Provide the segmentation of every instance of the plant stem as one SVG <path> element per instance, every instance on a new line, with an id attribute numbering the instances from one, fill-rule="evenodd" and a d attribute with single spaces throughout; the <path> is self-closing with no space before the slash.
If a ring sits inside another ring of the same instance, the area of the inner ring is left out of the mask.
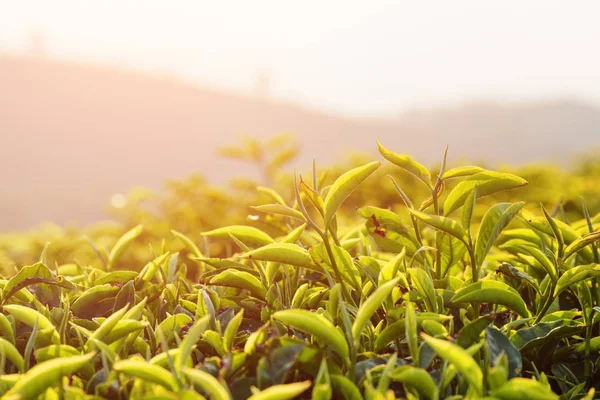
<path id="1" fill-rule="evenodd" d="M 544 304 L 540 310 L 534 321 L 534 325 L 535 324 L 539 323 L 550 307 L 554 300 L 554 296 L 552 295 L 555 289 L 555 284 L 553 283 L 549 286 L 549 290 Z"/>
<path id="2" fill-rule="evenodd" d="M 473 247 L 472 246 L 468 246 L 468 251 L 470 259 L 471 265 L 472 278 L 472 282 L 475 283 L 479 280 L 478 279 L 479 270 L 477 265 Z M 479 305 L 479 303 L 474 302 L 476 303 L 472 303 L 474 315 L 474 318 L 478 318 L 480 314 Z"/>
<path id="3" fill-rule="evenodd" d="M 586 387 L 589 387 L 591 383 L 590 350 L 590 343 L 592 332 L 593 324 L 592 326 L 594 314 L 592 311 L 588 320 L 588 323 L 586 327 L 586 338 L 584 364 L 584 374 L 586 381 Z"/>
<path id="4" fill-rule="evenodd" d="M 436 251 L 435 270 L 437 280 L 442 280 L 442 276 L 441 249 L 436 245 Z M 440 215 L 437 192 L 440 184 L 441 184 L 441 180 L 439 178 L 435 186 L 432 191 L 432 197 L 435 215 Z M 437 232 L 436 233 L 436 243 L 437 241 L 437 235 L 442 234 Z"/>
<path id="5" fill-rule="evenodd" d="M 354 306 L 357 306 L 353 298 L 352 298 L 348 289 L 346 283 L 343 279 L 340 271 L 335 260 L 327 234 L 326 233 L 322 235 L 323 242 L 325 246 L 330 262 L 335 274 L 338 281 L 340 282 L 343 294 L 347 301 Z M 354 282 L 355 286 L 359 286 L 357 282 Z"/>

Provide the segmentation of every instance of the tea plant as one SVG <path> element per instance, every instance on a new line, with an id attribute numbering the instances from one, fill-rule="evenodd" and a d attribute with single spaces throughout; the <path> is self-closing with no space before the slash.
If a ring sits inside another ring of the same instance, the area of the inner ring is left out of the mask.
<path id="1" fill-rule="evenodd" d="M 560 205 L 549 213 L 543 205 L 535 212 L 523 201 L 489 201 L 508 191 L 513 199 L 528 182 L 516 175 L 470 166 L 447 168 L 445 153 L 436 175 L 411 158 L 377 145 L 393 174 L 390 179 L 379 176 L 380 161 L 368 162 L 340 174 L 330 183 L 313 168 L 312 177 L 293 176 L 291 196 L 261 186 L 262 203 L 251 207 L 249 223 L 229 214 L 217 200 L 214 207 L 186 211 L 205 215 L 202 224 L 211 226 L 198 232 L 161 225 L 155 216 L 141 214 L 158 227 L 150 236 L 143 225 L 134 226 L 106 250 L 89 237 L 85 244 L 89 250 L 68 262 L 52 265 L 47 258 L 53 245 L 44 246 L 38 261 L 1 280 L 0 347 L 0 391 L 6 399 L 56 398 L 265 399 L 315 398 L 320 399 L 466 398 L 517 399 L 593 398 L 599 381 L 600 264 L 596 242 L 600 239 L 600 213 L 592 217 L 582 201 L 582 219 L 568 218 Z M 370 193 L 360 192 L 359 199 L 371 199 L 379 206 L 364 204 L 353 213 L 347 208 L 360 186 L 374 188 Z M 402 210 L 381 207 L 379 193 L 391 189 Z M 152 255 L 141 269 L 135 261 L 144 257 L 139 242 L 152 242 L 147 252 Z M 275 180 L 272 170 L 266 167 L 266 179 Z M 166 235 L 157 243 L 154 235 L 161 231 Z M 218 217 L 233 223 L 218 226 Z"/>

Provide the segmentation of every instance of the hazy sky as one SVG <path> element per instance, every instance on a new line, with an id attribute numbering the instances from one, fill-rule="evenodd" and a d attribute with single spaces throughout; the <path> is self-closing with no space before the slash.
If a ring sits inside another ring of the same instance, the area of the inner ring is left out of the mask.
<path id="1" fill-rule="evenodd" d="M 258 73 L 270 73 L 272 96 L 338 112 L 362 115 L 390 114 L 416 106 L 446 104 L 477 99 L 512 100 L 571 97 L 600 102 L 600 1 L 394 1 L 186 1 L 56 1 L 0 0 L 0 50 L 22 51 L 33 31 L 43 35 L 48 53 L 55 57 L 97 61 L 175 75 L 210 85 L 248 92 L 253 91 Z"/>

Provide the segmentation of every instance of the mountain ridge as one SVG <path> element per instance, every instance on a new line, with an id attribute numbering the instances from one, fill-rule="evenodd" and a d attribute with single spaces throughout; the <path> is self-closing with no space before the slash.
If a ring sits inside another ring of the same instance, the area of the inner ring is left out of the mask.
<path id="1" fill-rule="evenodd" d="M 600 145 L 600 114 L 595 106 L 573 101 L 550 101 L 541 103 L 509 104 L 478 103 L 408 112 L 394 118 L 354 118 L 330 114 L 292 103 L 261 99 L 190 84 L 182 80 L 100 66 L 0 54 L 0 130 L 4 144 L 0 148 L 0 166 L 4 183 L 1 200 L 0 231 L 32 226 L 45 219 L 64 224 L 71 217 L 86 223 L 102 217 L 102 209 L 112 194 L 122 192 L 137 184 L 158 188 L 165 179 L 183 177 L 198 171 L 217 184 L 245 171 L 238 162 L 218 158 L 216 149 L 224 145 L 235 144 L 241 133 L 258 136 L 273 135 L 287 130 L 296 133 L 303 152 L 294 165 L 302 170 L 315 157 L 321 166 L 341 159 L 346 151 L 357 150 L 376 154 L 375 138 L 381 140 L 388 148 L 410 155 L 426 164 L 436 162 L 446 145 L 450 146 L 451 160 L 462 158 L 485 161 L 488 165 L 548 160 L 564 165 L 566 148 L 570 156 Z"/>

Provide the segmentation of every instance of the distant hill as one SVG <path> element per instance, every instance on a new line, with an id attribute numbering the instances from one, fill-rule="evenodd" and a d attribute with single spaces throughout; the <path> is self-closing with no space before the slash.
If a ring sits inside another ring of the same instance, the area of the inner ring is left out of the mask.
<path id="1" fill-rule="evenodd" d="M 453 159 L 461 157 L 495 164 L 499 162 L 518 163 L 540 160 L 563 162 L 571 155 L 600 145 L 600 113 L 597 107 L 568 101 L 528 104 L 470 104 L 453 108 L 420 110 L 389 119 L 355 119 L 330 115 L 292 104 L 261 100 L 190 85 L 178 80 L 82 64 L 0 55 L 0 178 L 0 231 L 34 226 L 44 219 L 62 223 L 72 219 L 89 222 L 102 217 L 102 209 L 112 194 L 125 191 L 136 184 L 157 187 L 167 178 L 183 177 L 198 170 L 216 183 L 243 172 L 238 163 L 217 158 L 216 150 L 220 145 L 234 144 L 240 134 L 269 136 L 284 131 L 296 132 L 304 149 L 298 167 L 306 168 L 315 156 L 321 165 L 337 160 L 348 150 L 376 151 L 375 138 L 380 139 L 391 149 L 410 154 L 426 163 L 435 162 L 449 143 Z"/>

